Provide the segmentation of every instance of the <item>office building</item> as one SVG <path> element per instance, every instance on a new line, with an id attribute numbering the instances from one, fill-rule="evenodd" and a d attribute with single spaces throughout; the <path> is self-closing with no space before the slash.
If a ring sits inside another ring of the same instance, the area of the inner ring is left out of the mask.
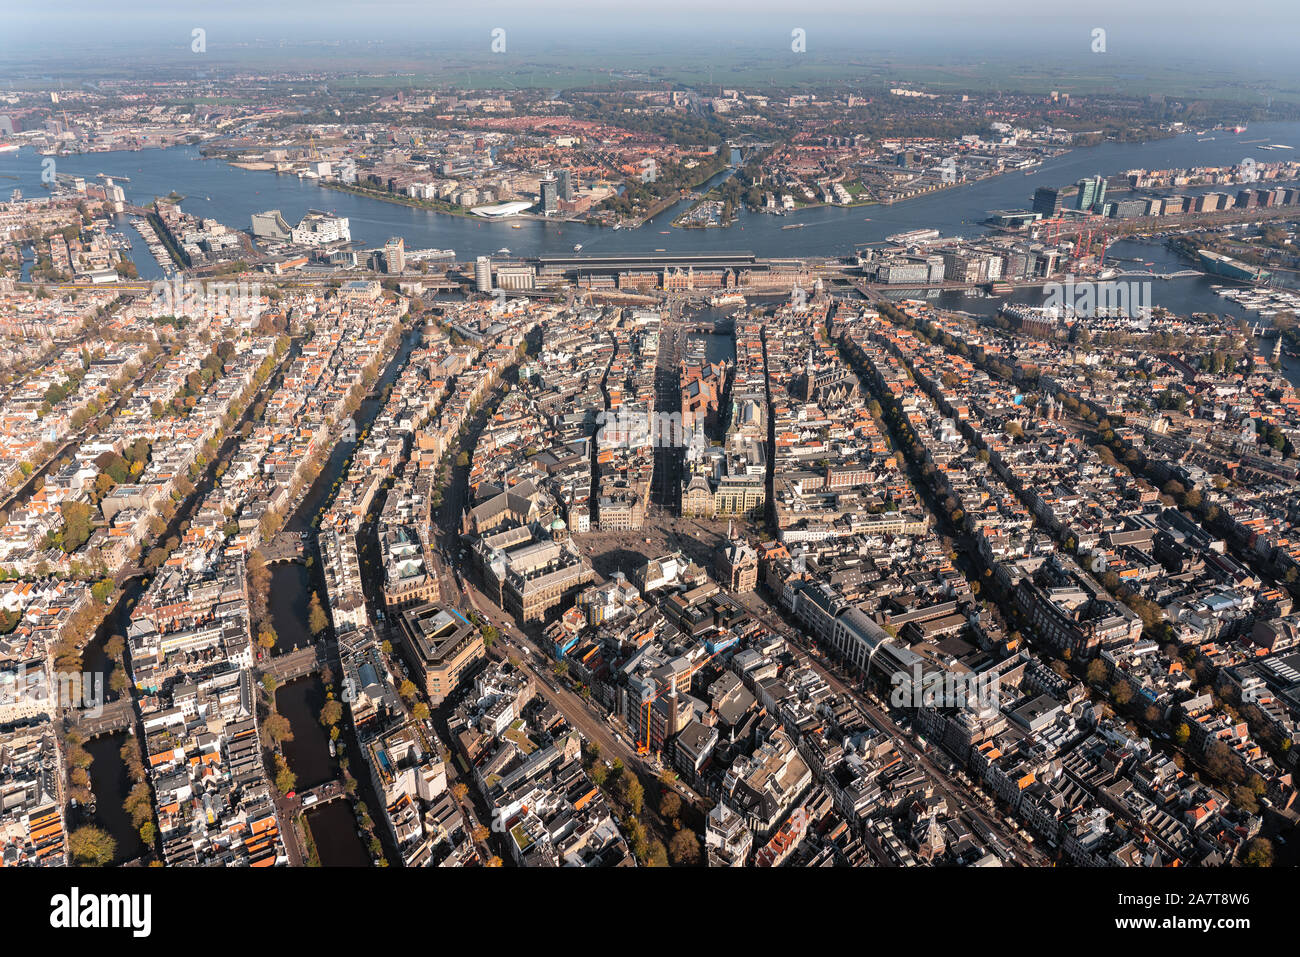
<path id="1" fill-rule="evenodd" d="M 384 247 L 384 257 L 385 271 L 390 274 L 401 274 L 405 268 L 405 259 L 404 240 L 400 237 L 393 237 L 387 241 Z"/>
<path id="2" fill-rule="evenodd" d="M 476 260 L 474 273 L 476 290 L 480 292 L 489 292 L 493 289 L 492 274 L 492 262 L 489 256 L 479 256 Z"/>
<path id="3" fill-rule="evenodd" d="M 540 181 L 540 205 L 544 215 L 550 216 L 558 212 L 558 184 L 554 177 L 546 177 Z"/>
<path id="4" fill-rule="evenodd" d="M 431 705 L 439 705 L 456 686 L 465 672 L 485 655 L 482 634 L 458 612 L 435 603 L 426 603 L 402 611 L 399 620 L 400 647 L 415 677 L 423 675 Z"/>

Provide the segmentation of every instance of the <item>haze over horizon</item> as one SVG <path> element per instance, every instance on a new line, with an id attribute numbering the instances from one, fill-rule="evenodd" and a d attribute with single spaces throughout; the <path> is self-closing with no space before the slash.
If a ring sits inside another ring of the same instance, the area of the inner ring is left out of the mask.
<path id="1" fill-rule="evenodd" d="M 723 2 L 704 10 L 689 0 L 665 0 L 652 9 L 630 9 L 615 2 L 564 0 L 540 6 L 511 0 L 478 6 L 398 0 L 367 2 L 289 0 L 273 5 L 245 0 L 183 8 L 160 0 L 134 0 L 108 8 L 88 0 L 60 3 L 58 18 L 37 7 L 7 13 L 0 42 L 0 78 L 22 74 L 69 53 L 83 73 L 100 61 L 115 66 L 187 62 L 192 29 L 205 30 L 209 65 L 238 61 L 244 68 L 301 44 L 336 43 L 349 50 L 364 49 L 375 57 L 374 70 L 383 71 L 387 52 L 403 61 L 424 51 L 487 57 L 491 30 L 506 29 L 511 53 L 537 57 L 580 51 L 588 66 L 620 66 L 619 53 L 680 58 L 708 52 L 762 58 L 769 49 L 776 65 L 789 63 L 791 29 L 805 29 L 809 59 L 828 54 L 987 57 L 1014 64 L 1049 60 L 1082 71 L 1093 61 L 1113 75 L 1117 67 L 1205 68 L 1259 77 L 1295 75 L 1294 38 L 1300 30 L 1300 7 L 1285 0 L 1269 0 L 1252 6 L 1248 17 L 1229 17 L 1221 6 L 1201 0 L 1134 5 L 1116 0 L 1049 10 L 1031 0 L 996 0 L 976 5 L 958 0 L 934 0 L 918 8 L 824 0 L 809 4 Z M 1106 59 L 1090 58 L 1093 30 L 1106 30 Z"/>

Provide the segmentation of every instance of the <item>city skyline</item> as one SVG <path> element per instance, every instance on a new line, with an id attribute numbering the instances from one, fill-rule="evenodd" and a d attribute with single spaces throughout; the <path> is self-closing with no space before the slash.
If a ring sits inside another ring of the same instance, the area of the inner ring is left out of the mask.
<path id="1" fill-rule="evenodd" d="M 1210 4 L 874 4 L 503 2 L 477 7 L 405 0 L 195 4 L 73 2 L 6 12 L 0 42 L 0 891 L 40 928 L 185 940 L 218 902 L 211 947 L 249 937 L 323 948 L 378 910 L 418 947 L 446 889 L 465 927 L 499 929 L 508 886 L 537 898 L 537 869 L 616 869 L 600 917 L 646 924 L 637 870 L 675 870 L 668 905 L 699 879 L 724 934 L 782 923 L 808 937 L 860 912 L 929 927 L 1057 940 L 1064 931 L 1284 929 L 1286 874 L 1300 858 L 1300 98 L 1293 50 L 1300 8 L 1273 0 L 1241 12 Z M 510 944 L 539 940 L 537 917 L 506 930 Z M 546 889 L 579 889 L 581 875 L 556 873 Z"/>

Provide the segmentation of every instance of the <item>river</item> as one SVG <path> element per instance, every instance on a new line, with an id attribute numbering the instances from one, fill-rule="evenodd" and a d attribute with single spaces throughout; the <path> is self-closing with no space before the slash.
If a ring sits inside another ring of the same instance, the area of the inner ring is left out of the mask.
<path id="1" fill-rule="evenodd" d="M 353 239 L 374 248 L 392 236 L 403 236 L 408 249 L 453 248 L 462 262 L 507 246 L 515 256 L 570 255 L 574 244 L 583 243 L 585 253 L 649 252 L 661 247 L 678 253 L 745 249 L 765 257 L 848 255 L 858 245 L 880 241 L 892 233 L 919 227 L 935 227 L 944 235 L 983 235 L 982 221 L 994 209 L 1029 208 L 1036 186 L 1070 184 L 1085 176 L 1117 174 L 1125 170 L 1235 164 L 1250 156 L 1261 162 L 1295 157 L 1292 151 L 1258 152 L 1258 145 L 1280 143 L 1300 147 L 1300 122 L 1255 124 L 1239 135 L 1216 130 L 1212 139 L 1198 141 L 1194 133 L 1143 143 L 1109 143 L 1077 149 L 1045 161 L 1031 177 L 1015 172 L 887 206 L 847 208 L 821 207 L 784 217 L 740 210 L 735 225 L 722 229 L 673 229 L 671 223 L 690 201 L 675 204 L 638 229 L 613 229 L 581 224 L 520 220 L 512 223 L 441 214 L 329 189 L 292 175 L 238 169 L 221 161 L 201 158 L 197 147 L 59 156 L 57 170 L 94 180 L 97 173 L 131 178 L 122 184 L 129 201 L 140 206 L 175 191 L 187 197 L 184 209 L 246 231 L 254 212 L 277 208 L 293 223 L 310 209 L 328 210 L 349 218 Z M 28 147 L 0 156 L 0 174 L 30 197 L 41 195 L 41 155 Z M 161 274 L 146 250 L 135 258 L 143 278 L 158 278 Z M 702 190 L 731 174 L 727 169 L 711 179 Z M 781 230 L 792 222 L 805 224 L 803 230 Z"/>

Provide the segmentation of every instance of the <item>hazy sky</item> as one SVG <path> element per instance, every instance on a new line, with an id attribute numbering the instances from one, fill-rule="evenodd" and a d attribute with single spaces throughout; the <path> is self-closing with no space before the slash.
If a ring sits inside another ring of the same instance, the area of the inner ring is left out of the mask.
<path id="1" fill-rule="evenodd" d="M 1138 59 L 1147 54 L 1164 61 L 1181 54 L 1222 64 L 1247 63 L 1265 71 L 1273 61 L 1288 72 L 1294 70 L 1300 45 L 1300 1 L 1260 0 L 1234 7 L 1219 0 L 1096 0 L 1086 3 L 1051 0 L 921 0 L 914 2 L 866 0 L 587 0 L 491 0 L 449 3 L 438 0 L 54 0 L 45 3 L 12 3 L 0 17 L 0 69 L 33 56 L 61 52 L 75 58 L 80 50 L 187 50 L 192 28 L 206 29 L 209 52 L 218 55 L 224 45 L 329 39 L 457 47 L 487 46 L 491 29 L 504 27 L 515 50 L 539 52 L 588 43 L 593 57 L 613 47 L 698 49 L 740 47 L 788 52 L 792 27 L 805 28 L 809 52 L 854 47 L 906 53 L 909 48 L 1063 56 L 1086 51 L 1094 28 L 1104 29 L 1110 54 Z"/>

